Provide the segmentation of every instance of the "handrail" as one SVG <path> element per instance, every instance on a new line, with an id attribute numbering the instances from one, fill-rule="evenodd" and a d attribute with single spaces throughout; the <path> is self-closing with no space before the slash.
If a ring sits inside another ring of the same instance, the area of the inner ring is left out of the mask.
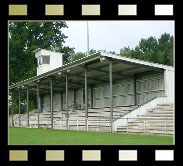
<path id="1" fill-rule="evenodd" d="M 128 107 L 136 106 L 133 104 L 131 105 L 125 105 L 121 106 L 123 105 L 119 106 L 114 106 L 113 108 Z M 99 107 L 89 108 L 92 109 L 97 109 L 110 108 L 110 106 L 105 106 L 107 107 L 97 108 Z"/>
<path id="2" fill-rule="evenodd" d="M 122 119 L 172 119 L 174 117 L 170 117 L 164 116 L 166 117 L 143 117 L 129 118 L 119 118 Z"/>
<path id="3" fill-rule="evenodd" d="M 53 119 L 56 121 L 63 120 L 68 120 L 66 119 L 73 120 L 77 120 L 75 119 L 82 120 L 87 120 L 85 119 L 89 120 L 92 119 L 99 120 L 97 119 L 104 120 L 110 120 L 110 117 L 87 117 L 89 118 L 83 117 L 84 118 L 80 117 L 74 117 L 68 118 L 64 117 L 60 117 L 60 119 L 59 120 L 57 119 Z M 50 119 L 51 119 L 51 118 L 50 117 Z"/>
<path id="4" fill-rule="evenodd" d="M 169 117 L 139 117 L 135 118 L 123 118 L 121 119 L 126 119 L 127 124 L 124 126 L 117 126 L 120 127 L 125 127 L 126 131 L 126 133 L 129 133 L 129 124 L 130 126 L 129 121 L 129 119 L 144 120 L 142 121 L 144 124 L 143 128 L 142 126 L 138 126 L 140 127 L 137 129 L 142 130 L 144 130 L 144 134 L 148 133 L 150 133 L 146 131 L 153 127 L 154 128 L 158 127 L 159 128 L 159 126 L 154 127 L 152 126 L 146 126 L 147 119 L 148 120 L 153 120 L 151 119 L 156 120 L 164 120 L 161 122 L 165 122 L 165 124 L 163 127 L 161 124 L 161 128 L 162 129 L 157 129 L 165 132 L 160 134 L 163 134 L 168 135 L 169 131 L 168 133 L 168 127 L 172 127 L 170 126 L 168 126 L 167 121 L 168 120 L 172 119 L 171 120 L 173 119 Z M 134 130 L 133 126 L 131 129 Z"/>

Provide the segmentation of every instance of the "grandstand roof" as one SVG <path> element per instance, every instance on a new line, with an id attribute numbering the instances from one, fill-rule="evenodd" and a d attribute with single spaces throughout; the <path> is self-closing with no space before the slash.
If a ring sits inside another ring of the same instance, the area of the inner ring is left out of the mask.
<path id="1" fill-rule="evenodd" d="M 76 89 L 84 87 L 84 81 L 85 77 L 84 72 L 85 68 L 87 68 L 88 74 L 88 86 L 97 84 L 102 83 L 109 83 L 109 64 L 108 59 L 112 59 L 113 63 L 113 81 L 119 80 L 123 78 L 128 78 L 151 72 L 162 72 L 165 70 L 174 70 L 173 67 L 160 64 L 147 62 L 140 60 L 124 57 L 114 54 L 103 52 L 97 52 L 97 53 L 90 55 L 72 62 L 66 64 L 60 67 L 40 75 L 29 78 L 17 83 L 12 84 L 8 89 L 15 91 L 21 88 L 21 90 L 26 90 L 27 85 L 32 93 L 36 93 L 37 82 L 39 82 L 40 88 L 40 93 L 47 93 L 50 91 L 49 82 L 51 78 L 53 81 L 53 92 L 65 92 L 65 74 L 68 73 L 68 89 Z"/>

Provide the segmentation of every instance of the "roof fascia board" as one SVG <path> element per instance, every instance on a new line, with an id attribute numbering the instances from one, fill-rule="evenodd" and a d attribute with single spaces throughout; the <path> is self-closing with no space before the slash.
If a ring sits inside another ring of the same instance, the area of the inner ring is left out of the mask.
<path id="1" fill-rule="evenodd" d="M 37 81 L 44 78 L 45 77 L 50 77 L 50 76 L 59 72 L 61 72 L 69 69 L 73 67 L 79 66 L 86 63 L 97 59 L 101 57 L 100 56 L 99 54 L 94 54 L 96 55 L 91 55 L 77 60 L 64 65 L 61 67 L 55 69 L 46 73 L 42 74 L 41 75 L 32 77 L 28 79 L 22 81 L 10 86 L 9 89 L 13 89 L 22 85 L 23 84 L 28 84 L 28 83 Z"/>
<path id="2" fill-rule="evenodd" d="M 154 63 L 152 63 L 140 60 L 130 58 L 124 57 L 117 55 L 105 53 L 102 53 L 101 56 L 102 56 L 114 59 L 124 61 L 122 62 L 130 63 L 138 65 L 145 66 L 149 67 L 162 69 L 167 70 L 173 70 L 173 67 L 165 65 Z"/>

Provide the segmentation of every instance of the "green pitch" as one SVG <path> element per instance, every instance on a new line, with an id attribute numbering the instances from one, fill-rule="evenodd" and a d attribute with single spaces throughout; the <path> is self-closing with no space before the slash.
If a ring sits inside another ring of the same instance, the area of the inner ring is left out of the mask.
<path id="1" fill-rule="evenodd" d="M 9 145 L 173 145 L 173 137 L 167 136 L 142 135 L 131 134 L 111 133 L 93 132 L 75 131 L 53 130 L 48 129 L 26 128 L 10 127 L 9 130 Z"/>

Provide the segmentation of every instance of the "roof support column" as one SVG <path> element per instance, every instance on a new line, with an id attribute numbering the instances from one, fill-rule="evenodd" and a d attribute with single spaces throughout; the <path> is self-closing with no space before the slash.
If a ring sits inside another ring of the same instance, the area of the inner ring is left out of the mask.
<path id="1" fill-rule="evenodd" d="M 43 101 L 43 97 L 44 96 L 40 95 L 40 101 L 39 99 L 40 103 L 40 112 L 43 112 L 43 105 L 42 107 Z"/>
<path id="2" fill-rule="evenodd" d="M 134 75 L 134 105 L 137 105 L 137 100 L 136 87 L 136 77 Z"/>
<path id="3" fill-rule="evenodd" d="M 74 89 L 74 110 L 76 110 L 76 89 Z"/>
<path id="4" fill-rule="evenodd" d="M 21 91 L 19 87 L 19 126 L 21 126 L 21 101 L 20 96 L 21 98 Z"/>
<path id="5" fill-rule="evenodd" d="M 111 127 L 111 132 L 113 132 L 113 90 L 112 75 L 112 59 L 110 59 L 109 62 L 109 73 L 110 87 L 110 113 Z"/>
<path id="6" fill-rule="evenodd" d="M 63 111 L 63 93 L 61 92 L 60 96 L 61 94 L 61 111 Z"/>
<path id="7" fill-rule="evenodd" d="M 93 109 L 93 86 L 91 86 L 91 109 Z"/>
<path id="8" fill-rule="evenodd" d="M 37 83 L 37 104 L 38 116 L 38 120 L 37 118 L 38 122 L 38 127 L 39 129 L 40 125 L 39 121 L 40 123 L 40 118 L 39 115 L 40 111 L 39 108 L 40 110 L 39 102 L 40 104 L 39 99 L 39 83 Z"/>
<path id="9" fill-rule="evenodd" d="M 51 119 L 51 128 L 52 130 L 54 126 L 53 121 L 53 88 L 52 79 L 50 79 L 50 105 Z"/>
<path id="10" fill-rule="evenodd" d="M 88 131 L 88 92 L 87 79 L 87 67 L 85 67 L 85 107 L 86 121 L 86 131 Z"/>
<path id="11" fill-rule="evenodd" d="M 61 107 L 62 117 L 63 119 L 63 93 L 61 92 L 60 96 L 61 94 Z"/>
<path id="12" fill-rule="evenodd" d="M 66 127 L 68 131 L 69 129 L 69 118 L 68 105 L 68 75 L 66 72 Z"/>
<path id="13" fill-rule="evenodd" d="M 11 92 L 11 98 L 12 102 L 11 109 L 11 116 L 12 126 L 14 126 L 13 111 L 13 92 Z"/>
<path id="14" fill-rule="evenodd" d="M 29 87 L 27 87 L 27 127 L 29 127 Z"/>

